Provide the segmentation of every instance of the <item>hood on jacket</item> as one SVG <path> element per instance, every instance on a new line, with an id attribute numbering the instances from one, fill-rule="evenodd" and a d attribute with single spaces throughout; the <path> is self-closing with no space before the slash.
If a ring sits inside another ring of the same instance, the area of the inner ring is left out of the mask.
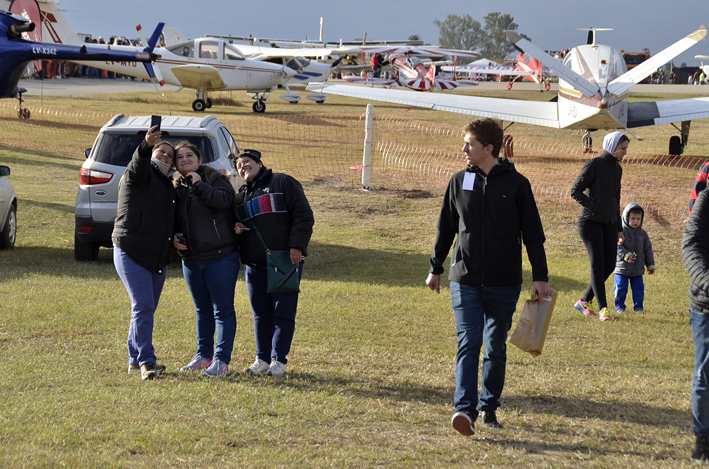
<path id="1" fill-rule="evenodd" d="M 641 222 L 638 228 L 642 228 L 644 220 L 644 210 L 638 203 L 630 202 L 625 208 L 622 214 L 622 222 L 624 227 L 629 227 L 629 215 L 631 211 L 636 210 L 641 210 Z"/>
<path id="2" fill-rule="evenodd" d="M 503 171 L 515 170 L 514 164 L 506 157 L 497 157 L 498 165 L 494 166 L 489 175 L 496 171 Z M 474 172 L 482 174 L 482 170 L 478 166 L 474 165 L 467 165 L 465 170 L 469 172 Z"/>
<path id="3" fill-rule="evenodd" d="M 218 170 L 212 167 L 203 164 L 199 166 L 197 172 L 200 176 L 204 182 L 206 182 L 210 184 L 222 173 Z M 178 172 L 176 170 L 172 176 L 173 187 L 178 188 L 181 184 L 180 180 L 184 177 Z"/>

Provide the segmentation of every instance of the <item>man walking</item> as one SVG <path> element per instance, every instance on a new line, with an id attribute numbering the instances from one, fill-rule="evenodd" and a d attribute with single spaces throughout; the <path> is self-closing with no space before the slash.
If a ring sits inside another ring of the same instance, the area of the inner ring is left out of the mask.
<path id="1" fill-rule="evenodd" d="M 455 314 L 458 343 L 456 370 L 455 412 L 451 424 L 461 434 L 469 436 L 475 433 L 474 423 L 479 412 L 483 412 L 483 424 L 489 428 L 500 428 L 496 414 L 505 379 L 506 363 L 506 340 L 522 287 L 522 242 L 525 246 L 532 267 L 533 287 L 541 302 L 549 293 L 547 264 L 544 248 L 545 235 L 529 181 L 519 173 L 507 158 L 498 158 L 503 141 L 503 130 L 497 122 L 490 118 L 472 121 L 465 127 L 463 152 L 467 162 L 467 168 L 452 176 L 444 197 L 437 226 L 437 234 L 426 283 L 430 289 L 439 293 L 444 262 L 454 242 L 449 278 L 452 306 Z M 482 392 L 478 401 L 478 370 L 480 350 L 483 342 Z"/>

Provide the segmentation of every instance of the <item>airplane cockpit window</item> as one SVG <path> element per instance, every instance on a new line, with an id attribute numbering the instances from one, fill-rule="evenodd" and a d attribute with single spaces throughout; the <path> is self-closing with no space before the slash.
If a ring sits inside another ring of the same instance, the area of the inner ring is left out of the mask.
<path id="1" fill-rule="evenodd" d="M 286 61 L 286 66 L 297 71 L 301 68 L 301 65 L 299 61 L 298 61 L 294 58 L 287 58 Z"/>
<path id="2" fill-rule="evenodd" d="M 209 59 L 220 59 L 219 52 L 219 43 L 215 41 L 214 42 L 210 41 L 204 41 L 200 43 L 200 52 L 199 57 Z"/>
<path id="3" fill-rule="evenodd" d="M 176 44 L 168 47 L 167 50 L 177 55 L 184 57 L 188 57 L 193 58 L 194 56 L 194 41 L 186 42 Z"/>
<path id="4" fill-rule="evenodd" d="M 237 48 L 230 44 L 224 43 L 224 56 L 226 60 L 245 60 L 244 56 Z"/>
<path id="5" fill-rule="evenodd" d="M 412 69 L 416 67 L 418 65 L 422 63 L 421 60 L 416 57 L 411 56 L 407 58 L 405 62 L 407 66 L 411 67 Z"/>

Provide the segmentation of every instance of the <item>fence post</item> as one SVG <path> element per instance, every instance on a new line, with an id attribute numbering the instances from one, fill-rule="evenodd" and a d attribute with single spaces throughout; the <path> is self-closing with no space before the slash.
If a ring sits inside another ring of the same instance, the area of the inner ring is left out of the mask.
<path id="1" fill-rule="evenodd" d="M 364 147 L 362 169 L 362 183 L 363 189 L 368 190 L 370 189 L 370 181 L 371 175 L 370 170 L 373 123 L 373 105 L 368 103 L 366 110 L 366 117 L 365 132 Z"/>

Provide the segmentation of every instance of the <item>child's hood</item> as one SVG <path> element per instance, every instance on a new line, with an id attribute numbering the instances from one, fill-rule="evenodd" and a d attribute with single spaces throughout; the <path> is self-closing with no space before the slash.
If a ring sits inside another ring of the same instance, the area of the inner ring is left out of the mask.
<path id="1" fill-rule="evenodd" d="M 637 210 L 641 211 L 641 222 L 638 228 L 642 228 L 644 220 L 644 210 L 639 204 L 630 202 L 625 208 L 622 215 L 622 222 L 624 227 L 629 227 L 629 216 L 631 211 Z"/>

